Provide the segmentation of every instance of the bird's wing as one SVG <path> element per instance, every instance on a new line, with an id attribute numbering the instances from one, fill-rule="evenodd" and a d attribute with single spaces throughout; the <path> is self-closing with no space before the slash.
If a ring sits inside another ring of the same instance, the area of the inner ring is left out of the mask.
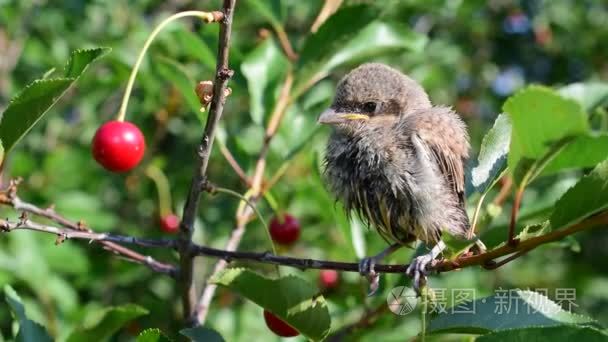
<path id="1" fill-rule="evenodd" d="M 469 146 L 468 136 L 466 127 L 458 115 L 449 108 L 443 107 L 436 107 L 420 112 L 416 113 L 411 116 L 412 119 L 413 129 L 423 142 L 427 145 L 431 155 L 438 166 L 442 174 L 457 196 L 460 202 L 464 205 L 464 191 L 465 187 L 464 166 L 465 159 L 468 158 Z"/>

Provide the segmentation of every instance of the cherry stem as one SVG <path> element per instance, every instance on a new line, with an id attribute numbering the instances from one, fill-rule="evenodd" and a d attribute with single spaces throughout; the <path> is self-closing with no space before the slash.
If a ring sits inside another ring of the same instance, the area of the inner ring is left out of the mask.
<path id="1" fill-rule="evenodd" d="M 282 211 L 278 203 L 270 191 L 271 190 L 268 190 L 263 193 L 263 195 L 266 201 L 274 213 L 276 217 L 282 217 Z"/>
<path id="2" fill-rule="evenodd" d="M 273 253 L 276 255 L 278 255 L 273 241 L 270 232 L 269 227 L 257 207 L 247 196 L 247 194 L 243 195 L 235 191 L 225 188 L 215 187 L 212 189 L 216 192 L 223 193 L 237 198 L 241 200 L 249 206 L 255 213 L 263 225 L 265 229 L 267 237 L 271 245 Z"/>
<path id="3" fill-rule="evenodd" d="M 177 13 L 165 19 L 158 25 L 155 28 L 147 39 L 141 51 L 131 72 L 121 105 L 117 118 L 118 121 L 124 121 L 130 96 L 138 70 L 149 47 L 155 38 L 164 27 L 171 22 L 180 18 L 187 17 L 199 17 L 206 23 L 210 23 L 219 20 L 216 14 L 210 12 L 194 11 L 185 11 L 183 12 Z"/>
<path id="4" fill-rule="evenodd" d="M 156 187 L 158 193 L 159 209 L 159 213 L 162 218 L 172 213 L 172 202 L 171 197 L 170 186 L 169 182 L 167 178 L 161 169 L 154 165 L 150 165 L 146 168 L 145 173 L 154 183 Z"/>
<path id="5" fill-rule="evenodd" d="M 479 218 L 479 214 L 485 198 L 487 194 L 487 191 L 486 193 L 482 193 L 482 194 L 479 199 L 473 215 L 472 221 L 468 234 L 467 238 L 470 239 L 475 235 L 477 224 Z"/>

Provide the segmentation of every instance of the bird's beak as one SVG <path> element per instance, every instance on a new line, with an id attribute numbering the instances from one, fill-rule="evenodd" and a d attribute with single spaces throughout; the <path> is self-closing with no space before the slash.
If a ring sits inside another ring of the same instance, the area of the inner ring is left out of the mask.
<path id="1" fill-rule="evenodd" d="M 328 124 L 332 125 L 335 124 L 339 124 L 354 120 L 368 120 L 369 116 L 363 114 L 351 113 L 338 113 L 333 109 L 329 108 L 322 113 L 319 118 L 318 121 L 319 124 Z"/>

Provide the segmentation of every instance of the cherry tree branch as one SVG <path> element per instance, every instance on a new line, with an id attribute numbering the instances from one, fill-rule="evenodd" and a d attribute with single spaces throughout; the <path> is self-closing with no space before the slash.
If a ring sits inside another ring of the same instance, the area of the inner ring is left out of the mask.
<path id="1" fill-rule="evenodd" d="M 143 247 L 172 248 L 179 248 L 179 240 L 151 239 L 137 238 L 129 236 L 93 232 L 81 222 L 76 223 L 58 214 L 51 208 L 44 209 L 23 201 L 16 194 L 18 182 L 12 181 L 8 189 L 0 192 L 0 203 L 9 206 L 23 213 L 18 221 L 0 220 L 0 232 L 9 232 L 20 230 L 29 230 L 56 235 L 58 245 L 68 239 L 79 239 L 98 242 L 106 249 L 119 255 L 133 262 L 145 265 L 154 271 L 174 277 L 178 274 L 177 269 L 172 265 L 159 262 L 148 256 L 142 255 L 119 244 L 131 244 Z M 430 267 L 437 272 L 446 272 L 472 266 L 482 266 L 488 269 L 495 269 L 524 255 L 542 245 L 560 240 L 570 235 L 602 225 L 608 226 L 608 209 L 574 224 L 542 235 L 519 241 L 516 245 L 505 244 L 478 255 L 460 257 L 455 260 L 439 260 Z M 287 266 L 302 269 L 331 269 L 339 271 L 360 272 L 358 263 L 279 256 L 268 252 L 247 252 L 235 251 L 242 237 L 247 220 L 243 220 L 239 228 L 234 230 L 225 249 L 217 249 L 190 243 L 189 253 L 190 257 L 201 256 L 223 259 L 216 266 L 215 270 L 218 271 L 226 267 L 228 262 L 236 260 Z M 408 266 L 407 264 L 377 264 L 374 270 L 381 273 L 404 273 Z M 38 223 L 30 219 L 26 213 L 42 217 L 58 223 L 61 227 Z M 214 292 L 208 290 L 207 295 L 210 302 Z"/>
<path id="2" fill-rule="evenodd" d="M 69 239 L 80 239 L 99 242 L 107 249 L 118 254 L 129 261 L 145 265 L 154 271 L 174 277 L 176 274 L 176 268 L 172 265 L 161 263 L 155 260 L 150 256 L 145 256 L 119 245 L 113 243 L 121 243 L 132 244 L 145 247 L 155 247 L 166 248 L 173 247 L 175 241 L 169 240 L 162 240 L 142 239 L 133 237 L 103 233 L 97 233 L 89 231 L 75 230 L 68 228 L 62 228 L 38 223 L 31 220 L 26 215 L 22 215 L 18 222 L 11 222 L 7 220 L 0 220 L 0 231 L 5 232 L 11 232 L 17 230 L 29 230 L 57 235 L 56 245 L 60 244 Z M 110 247 L 107 243 L 111 243 Z M 118 248 L 113 247 L 118 245 Z"/>
<path id="3" fill-rule="evenodd" d="M 608 211 L 604 211 L 573 225 L 521 241 L 515 246 L 506 244 L 481 254 L 461 257 L 455 260 L 440 260 L 433 264 L 430 269 L 439 272 L 446 272 L 472 266 L 481 266 L 492 265 L 488 268 L 494 268 L 492 262 L 497 259 L 505 257 L 505 259 L 497 262 L 499 267 L 511 261 L 544 244 L 560 240 L 575 233 L 602 225 L 608 225 Z M 269 252 L 244 252 L 227 249 L 223 250 L 204 246 L 194 245 L 192 250 L 195 255 L 219 258 L 227 262 L 235 260 L 272 264 L 297 268 L 302 270 L 309 269 L 331 269 L 339 271 L 360 272 L 358 263 L 299 258 L 275 255 Z M 377 273 L 404 273 L 410 265 L 404 264 L 378 264 L 373 268 Z"/>
<path id="4" fill-rule="evenodd" d="M 222 114 L 226 98 L 226 92 L 227 84 L 234 72 L 229 69 L 228 60 L 233 16 L 236 0 L 224 0 L 222 9 L 223 17 L 220 23 L 220 27 L 217 62 L 215 80 L 213 84 L 213 95 L 202 139 L 197 152 L 198 157 L 188 196 L 185 204 L 180 227 L 180 235 L 178 248 L 180 259 L 179 285 L 182 296 L 182 304 L 185 317 L 190 317 L 193 312 L 196 302 L 196 293 L 193 278 L 193 256 L 191 252 L 194 223 L 198 211 L 200 196 L 207 180 L 206 172 L 217 127 Z"/>
<path id="5" fill-rule="evenodd" d="M 96 233 L 87 228 L 81 223 L 75 223 L 58 214 L 51 208 L 44 209 L 23 201 L 14 194 L 0 191 L 0 204 L 12 206 L 15 210 L 23 212 L 18 222 L 12 222 L 8 220 L 0 220 L 0 231 L 7 232 L 18 230 L 31 230 L 56 235 L 58 244 L 68 239 L 80 239 L 98 242 L 104 244 L 113 243 L 105 248 L 128 258 L 135 253 L 138 257 L 128 259 L 135 262 L 145 264 L 156 271 L 171 275 L 175 273 L 175 268 L 171 265 L 160 263 L 148 256 L 144 256 L 114 243 L 131 244 L 143 247 L 175 248 L 179 245 L 177 240 L 136 238 L 136 237 L 105 233 Z M 445 272 L 471 266 L 488 266 L 487 268 L 494 269 L 516 259 L 541 245 L 560 240 L 570 235 L 602 225 L 608 225 L 608 211 L 604 211 L 580 222 L 539 236 L 520 241 L 515 247 L 507 244 L 478 255 L 462 257 L 455 261 L 447 260 L 439 261 L 431 268 L 439 272 Z M 234 234 L 243 230 L 235 230 L 230 240 L 233 244 L 227 246 L 225 250 L 192 244 L 191 249 L 192 256 L 202 256 L 219 258 L 227 262 L 236 260 L 272 264 L 303 269 L 331 269 L 340 271 L 359 272 L 359 264 L 355 263 L 280 256 L 267 252 L 244 252 L 236 251 L 234 243 L 242 237 Z M 384 273 L 403 273 L 409 265 L 397 264 L 379 264 L 374 267 L 377 272 Z M 25 212 L 49 219 L 63 225 L 59 227 L 42 224 L 31 220 Z M 505 257 L 495 264 L 490 264 L 494 260 Z M 119 246 L 117 251 L 114 245 Z"/>
<path id="6" fill-rule="evenodd" d="M 92 241 L 106 241 L 124 244 L 131 244 L 143 247 L 173 248 L 177 245 L 175 240 L 138 238 L 136 237 L 106 233 L 98 233 L 87 230 L 75 230 L 68 228 L 63 228 L 37 223 L 29 219 L 27 214 L 21 214 L 20 222 L 12 222 L 8 220 L 0 220 L 0 229 L 5 232 L 10 232 L 16 230 L 29 230 L 47 233 L 57 235 L 57 245 L 69 239 L 82 239 Z"/>
<path id="7" fill-rule="evenodd" d="M 286 77 L 278 99 L 267 126 L 262 147 L 258 155 L 256 165 L 253 176 L 251 178 L 251 184 L 246 196 L 250 203 L 255 204 L 264 191 L 263 186 L 264 174 L 267 154 L 269 150 L 270 144 L 290 103 L 290 94 L 293 82 L 293 75 L 289 71 Z M 237 249 L 244 234 L 246 226 L 254 212 L 250 206 L 242 206 L 237 210 L 236 217 L 236 226 L 224 248 L 228 252 L 233 252 Z M 204 324 L 212 300 L 217 286 L 213 284 L 207 284 L 204 289 L 193 313 L 191 320 L 195 324 Z M 215 266 L 212 275 L 219 273 L 227 266 L 227 262 L 224 257 Z M 201 250 L 197 247 L 196 249 L 199 254 Z"/>
<path id="8" fill-rule="evenodd" d="M 0 191 L 0 204 L 13 207 L 17 212 L 22 212 L 22 220 L 33 224 L 31 225 L 24 225 L 22 221 L 20 225 L 11 224 L 5 221 L 2 222 L 2 230 L 7 232 L 18 229 L 27 229 L 54 234 L 58 236 L 57 243 L 69 238 L 84 239 L 98 242 L 107 250 L 129 261 L 145 265 L 153 271 L 165 274 L 174 277 L 177 275 L 178 271 L 176 267 L 170 264 L 160 262 L 149 256 L 140 253 L 119 244 L 119 243 L 132 244 L 138 245 L 144 247 L 160 247 L 171 248 L 175 247 L 175 241 L 165 240 L 142 239 L 133 237 L 109 234 L 98 234 L 94 232 L 82 222 L 78 222 L 72 221 L 56 213 L 52 207 L 44 209 L 30 203 L 21 200 L 17 195 L 17 190 L 20 180 L 13 180 L 5 191 Z M 27 213 L 42 217 L 57 223 L 64 228 L 53 227 L 37 224 L 27 220 L 27 215 L 23 213 Z"/>

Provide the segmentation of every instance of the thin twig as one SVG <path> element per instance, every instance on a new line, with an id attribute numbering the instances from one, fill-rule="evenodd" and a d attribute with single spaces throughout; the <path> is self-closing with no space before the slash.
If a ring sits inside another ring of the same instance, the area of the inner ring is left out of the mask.
<path id="1" fill-rule="evenodd" d="M 510 191 L 513 184 L 513 179 L 509 176 L 505 176 L 501 181 L 501 187 L 498 194 L 496 196 L 493 201 L 493 204 L 500 206 L 505 202 L 509 195 L 510 195 L 511 191 Z"/>
<path id="2" fill-rule="evenodd" d="M 166 274 L 175 277 L 178 272 L 177 268 L 170 264 L 160 262 L 151 257 L 132 250 L 117 243 L 133 243 L 142 246 L 149 247 L 153 246 L 158 247 L 175 247 L 175 241 L 165 240 L 142 239 L 115 235 L 105 234 L 107 239 L 92 240 L 101 244 L 103 248 L 128 260 L 137 263 L 145 265 L 154 271 Z M 19 180 L 13 180 L 6 191 L 0 192 L 0 204 L 13 207 L 16 211 L 28 213 L 45 218 L 57 223 L 65 228 L 75 232 L 90 233 L 95 233 L 82 222 L 78 222 L 72 221 L 55 212 L 52 207 L 44 209 L 30 203 L 22 201 L 17 195 L 17 188 L 20 182 Z"/>
<path id="3" fill-rule="evenodd" d="M 530 251 L 531 250 L 522 250 L 510 255 L 507 257 L 499 261 L 484 265 L 483 266 L 485 269 L 490 270 L 496 269 L 503 266 L 508 263 L 522 256 Z"/>
<path id="4" fill-rule="evenodd" d="M 221 153 L 224 157 L 235 173 L 237 174 L 244 185 L 248 186 L 250 185 L 250 181 L 244 171 L 238 163 L 233 155 L 221 139 L 218 139 L 217 143 Z M 196 93 L 202 106 L 201 111 L 204 111 L 210 104 L 213 99 L 213 81 L 200 81 L 196 87 L 195 90 Z M 227 87 L 225 91 L 227 97 L 231 94 L 231 89 Z"/>
<path id="5" fill-rule="evenodd" d="M 56 244 L 60 244 L 69 239 L 79 239 L 98 242 L 102 243 L 107 250 L 118 254 L 123 258 L 129 261 L 145 265 L 157 272 L 166 274 L 172 277 L 176 275 L 176 268 L 172 265 L 161 263 L 148 256 L 143 256 L 129 249 L 119 245 L 113 244 L 109 246 L 105 243 L 126 243 L 146 247 L 157 247 L 166 248 L 173 247 L 175 241 L 167 240 L 159 240 L 143 239 L 127 236 L 116 235 L 104 233 L 96 233 L 88 231 L 76 230 L 68 228 L 61 228 L 37 223 L 26 218 L 26 216 L 22 216 L 20 222 L 0 221 L 0 231 L 9 232 L 17 230 L 30 230 L 52 234 L 57 236 Z"/>
<path id="6" fill-rule="evenodd" d="M 291 71 L 288 71 L 283 85 L 281 89 L 277 103 L 274 110 L 272 114 L 265 133 L 265 141 L 269 141 L 263 146 L 266 148 L 261 151 L 267 150 L 269 146 L 269 142 L 274 136 L 276 132 L 290 102 L 289 96 L 293 82 L 293 75 Z"/>
<path id="7" fill-rule="evenodd" d="M 179 285 L 182 296 L 182 302 L 184 317 L 191 317 L 196 303 L 196 292 L 193 280 L 193 256 L 191 252 L 192 238 L 194 227 L 194 222 L 197 215 L 200 199 L 200 194 L 207 179 L 206 172 L 217 127 L 223 111 L 226 95 L 227 83 L 234 73 L 229 68 L 228 60 L 234 7 L 237 0 L 223 0 L 223 18 L 220 23 L 220 27 L 217 62 L 215 79 L 213 83 L 213 95 L 201 143 L 198 149 L 198 158 L 186 203 L 184 209 L 180 226 L 180 242 L 178 250 L 180 257 L 180 270 Z"/>
<path id="8" fill-rule="evenodd" d="M 319 28 L 332 14 L 336 12 L 341 5 L 344 0 L 325 0 L 324 4 L 311 27 L 310 32 L 315 33 Z"/>
<path id="9" fill-rule="evenodd" d="M 200 325 L 203 325 L 206 319 L 213 296 L 218 285 L 207 283 L 197 304 L 193 319 Z M 224 248 L 226 252 L 231 252 L 237 249 L 244 234 L 245 230 L 246 222 L 242 222 L 233 230 Z M 215 264 L 212 274 L 213 275 L 217 274 L 223 270 L 227 265 L 226 259 L 222 259 Z"/>
<path id="10" fill-rule="evenodd" d="M 608 224 L 608 211 L 604 211 L 572 225 L 554 230 L 546 234 L 521 241 L 515 245 L 505 244 L 499 247 L 481 254 L 468 257 L 463 257 L 457 260 L 457 265 L 449 261 L 440 263 L 433 268 L 438 271 L 444 272 L 459 268 L 462 268 L 474 265 L 485 265 L 498 258 L 522 251 L 531 250 L 541 245 L 551 242 L 558 241 L 572 234 L 598 226 Z"/>
<path id="11" fill-rule="evenodd" d="M 512 207 L 510 222 L 507 242 L 510 246 L 518 243 L 515 239 L 515 233 L 517 218 L 523 195 L 525 187 L 521 186 L 516 191 Z"/>
<path id="12" fill-rule="evenodd" d="M 252 184 L 245 172 L 238 163 L 233 155 L 230 151 L 225 144 L 217 142 L 221 153 L 236 174 L 244 185 L 249 186 Z"/>
<path id="13" fill-rule="evenodd" d="M 135 237 L 105 233 L 96 233 L 89 230 L 75 230 L 68 228 L 63 228 L 37 223 L 32 221 L 25 216 L 20 222 L 11 222 L 7 220 L 0 220 L 0 225 L 3 231 L 8 232 L 16 230 L 30 230 L 57 235 L 59 243 L 69 239 L 82 239 L 92 241 L 107 241 L 125 244 L 131 244 L 143 247 L 173 248 L 177 245 L 175 240 L 168 240 L 139 238 Z"/>
<path id="14" fill-rule="evenodd" d="M 286 32 L 284 28 L 282 26 L 278 25 L 274 25 L 273 28 L 275 31 L 280 44 L 287 58 L 291 61 L 295 61 L 298 59 L 298 55 L 295 52 L 290 42 Z"/>

